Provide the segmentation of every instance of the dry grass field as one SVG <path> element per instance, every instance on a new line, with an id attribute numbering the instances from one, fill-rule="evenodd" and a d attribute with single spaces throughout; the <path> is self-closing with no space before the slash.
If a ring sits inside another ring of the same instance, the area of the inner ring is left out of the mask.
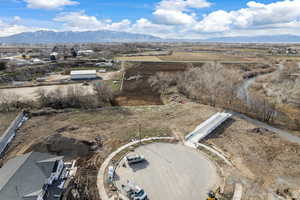
<path id="1" fill-rule="evenodd" d="M 161 59 L 159 57 L 155 56 L 131 56 L 127 57 L 117 57 L 116 60 L 123 61 L 161 61 Z"/>
<path id="2" fill-rule="evenodd" d="M 222 53 L 213 53 L 199 52 L 193 53 L 195 52 L 174 52 L 172 55 L 168 56 L 159 56 L 159 60 L 160 59 L 164 61 L 214 61 L 212 60 L 219 61 L 234 61 L 238 60 L 242 61 L 246 61 L 245 59 L 233 56 L 231 57 Z"/>
<path id="3" fill-rule="evenodd" d="M 0 135 L 1 137 L 4 132 L 8 127 L 12 121 L 16 118 L 17 114 L 18 113 L 12 112 L 8 112 L 10 113 L 0 113 Z"/>
<path id="4" fill-rule="evenodd" d="M 173 50 L 176 51 L 183 51 L 187 49 L 195 51 L 216 51 L 214 52 L 221 51 L 229 51 L 227 50 L 243 52 L 262 53 L 268 53 L 268 51 L 266 47 L 262 48 L 247 46 L 248 47 L 244 46 L 243 47 L 240 45 L 235 46 L 225 45 L 215 45 L 211 44 L 209 45 L 193 45 L 187 46 L 189 45 L 184 46 L 174 47 Z"/>
<path id="5" fill-rule="evenodd" d="M 280 61 L 285 60 L 291 61 L 300 62 L 300 57 L 298 56 L 288 56 L 282 55 L 279 55 L 275 56 L 270 56 L 270 58 L 278 60 L 282 60 Z"/>

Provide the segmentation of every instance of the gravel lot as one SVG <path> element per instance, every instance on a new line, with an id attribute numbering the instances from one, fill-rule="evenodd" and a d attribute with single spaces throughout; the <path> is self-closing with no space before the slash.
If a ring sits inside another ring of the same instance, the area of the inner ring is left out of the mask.
<path id="1" fill-rule="evenodd" d="M 216 171 L 214 164 L 207 159 L 203 154 L 194 150 L 179 144 L 174 144 L 156 143 L 137 148 L 135 152 L 144 156 L 147 161 L 137 164 L 130 168 L 126 168 L 122 167 L 123 160 L 120 165 L 116 170 L 117 177 L 116 184 L 120 189 L 122 184 L 126 184 L 127 180 L 131 181 L 144 189 L 148 194 L 149 199 L 153 200 L 157 200 L 161 199 L 166 200 L 192 200 L 207 199 L 207 192 L 219 182 L 219 178 Z"/>

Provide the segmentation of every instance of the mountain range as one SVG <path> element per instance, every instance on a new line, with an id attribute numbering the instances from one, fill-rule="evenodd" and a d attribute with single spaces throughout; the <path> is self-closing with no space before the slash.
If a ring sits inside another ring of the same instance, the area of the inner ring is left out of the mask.
<path id="1" fill-rule="evenodd" d="M 300 36 L 292 35 L 276 35 L 272 36 L 243 36 L 231 37 L 227 37 L 213 38 L 205 40 L 207 42 L 213 42 L 232 43 L 300 43 Z"/>
<path id="2" fill-rule="evenodd" d="M 113 42 L 149 42 L 159 41 L 162 39 L 150 35 L 136 34 L 124 32 L 106 31 L 95 31 L 75 32 L 69 31 L 65 32 L 43 31 L 38 31 L 34 32 L 26 32 L 6 37 L 0 37 L 0 43 L 30 43 L 28 44 L 35 43 L 90 43 Z"/>
<path id="3" fill-rule="evenodd" d="M 0 37 L 0 43 L 26 43 L 30 44 L 45 43 L 93 43 L 116 42 L 209 42 L 232 43 L 300 43 L 300 36 L 292 35 L 285 35 L 263 36 L 251 36 L 243 37 L 239 36 L 235 37 L 227 37 L 213 38 L 201 40 L 193 39 L 189 40 L 177 39 L 164 39 L 150 35 L 111 31 L 101 30 L 103 31 L 96 31 L 74 32 L 71 31 L 63 32 L 45 31 L 27 32 L 5 37 Z"/>

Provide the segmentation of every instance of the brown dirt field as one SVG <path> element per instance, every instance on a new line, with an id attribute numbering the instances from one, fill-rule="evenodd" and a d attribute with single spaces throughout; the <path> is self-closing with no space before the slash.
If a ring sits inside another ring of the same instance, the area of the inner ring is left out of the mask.
<path id="1" fill-rule="evenodd" d="M 174 62 L 138 62 L 140 63 L 135 63 L 133 64 L 125 70 L 125 75 L 124 80 L 123 91 L 128 92 L 134 92 L 138 91 L 140 93 L 138 94 L 145 93 L 149 93 L 152 95 L 153 92 L 147 80 L 152 76 L 153 76 L 157 73 L 161 72 L 162 73 L 174 73 L 183 72 L 188 69 L 188 68 L 193 66 L 198 67 L 203 65 L 204 63 L 198 62 L 200 63 L 194 63 Z M 138 79 L 135 79 L 136 76 L 139 76 Z"/>
<path id="2" fill-rule="evenodd" d="M 8 112 L 10 113 L 0 113 L 0 135 L 1 137 L 4 132 L 8 127 L 12 121 L 16 118 L 17 114 L 18 113 L 12 112 Z"/>
<path id="3" fill-rule="evenodd" d="M 161 105 L 163 104 L 161 100 L 160 96 L 156 95 L 150 96 L 142 96 L 138 94 L 135 95 L 131 94 L 123 95 L 119 96 L 114 99 L 115 103 L 115 105 L 120 106 L 139 106 L 156 105 Z"/>
<path id="4" fill-rule="evenodd" d="M 187 69 L 192 66 L 199 67 L 205 63 L 198 63 L 164 62 L 141 62 L 139 63 L 128 63 L 129 66 L 125 69 L 125 74 L 123 84 L 123 89 L 121 94 L 116 97 L 115 102 L 116 105 L 125 106 L 131 106 L 136 105 L 134 106 L 153 105 L 161 105 L 162 103 L 159 94 L 152 89 L 148 81 L 149 78 L 157 73 L 176 73 L 183 72 Z"/>
<path id="5" fill-rule="evenodd" d="M 150 137 L 159 135 L 164 136 L 172 134 L 171 128 L 175 124 L 183 124 L 177 127 L 182 132 L 187 133 L 192 130 L 200 122 L 204 120 L 214 113 L 214 109 L 207 106 L 194 104 L 179 105 L 176 104 L 172 105 L 153 106 L 135 107 L 126 107 L 122 108 L 114 107 L 102 109 L 95 111 L 77 111 L 41 116 L 33 117 L 26 122 L 21 128 L 12 144 L 8 150 L 8 157 L 13 156 L 19 153 L 23 153 L 24 149 L 40 139 L 59 133 L 64 136 L 79 140 L 94 141 L 97 136 L 103 137 L 104 144 L 107 148 L 107 152 L 110 152 L 121 144 L 129 141 L 137 136 L 138 124 L 140 122 L 142 126 L 142 135 Z M 191 112 L 195 109 L 199 109 L 199 112 Z"/>

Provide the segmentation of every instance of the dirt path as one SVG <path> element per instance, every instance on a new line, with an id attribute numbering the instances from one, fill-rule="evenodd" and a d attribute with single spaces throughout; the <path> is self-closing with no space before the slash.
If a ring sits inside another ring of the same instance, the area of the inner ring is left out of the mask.
<path id="1" fill-rule="evenodd" d="M 243 101 L 246 102 L 247 105 L 250 105 L 251 103 L 251 98 L 249 92 L 249 90 L 248 90 L 251 85 L 256 82 L 257 77 L 253 77 L 255 78 L 251 78 L 247 80 L 238 88 L 237 95 L 238 98 Z"/>
<path id="2" fill-rule="evenodd" d="M 257 78 L 267 75 L 269 75 L 275 73 L 284 69 L 284 65 L 281 63 L 277 65 L 277 70 L 276 70 L 273 72 L 265 74 L 258 75 L 252 78 L 245 80 L 243 84 L 238 88 L 237 92 L 237 96 L 238 98 L 246 103 L 246 105 L 251 105 L 252 101 L 251 95 L 249 91 L 249 88 L 256 82 Z M 299 66 L 300 68 L 300 64 L 299 62 Z"/>
<path id="3" fill-rule="evenodd" d="M 276 133 L 281 137 L 291 142 L 300 144 L 300 137 L 298 137 L 289 132 L 279 129 L 262 122 L 251 118 L 239 113 L 233 112 L 231 110 L 231 112 L 234 116 L 238 117 L 255 125 L 259 127 L 264 128 L 272 132 Z"/>
<path id="4" fill-rule="evenodd" d="M 274 132 L 278 134 L 283 138 L 289 140 L 287 141 L 294 142 L 300 144 L 300 137 L 298 137 L 286 131 L 281 130 L 271 126 L 267 124 L 262 122 L 248 117 L 244 115 L 237 113 L 233 113 L 237 116 L 245 120 L 258 126 L 266 129 L 270 131 Z M 267 74 L 262 74 L 264 75 L 259 75 L 253 78 L 247 80 L 242 84 L 238 90 L 237 94 L 238 98 L 244 101 L 248 105 L 252 104 L 251 103 L 251 94 L 249 93 L 249 89 L 255 82 L 258 77 L 264 76 Z M 284 65 L 281 63 L 280 62 L 277 66 L 277 70 L 271 73 L 268 73 L 268 75 L 282 71 L 284 69 Z M 300 63 L 298 63 L 299 69 L 300 67 Z"/>

